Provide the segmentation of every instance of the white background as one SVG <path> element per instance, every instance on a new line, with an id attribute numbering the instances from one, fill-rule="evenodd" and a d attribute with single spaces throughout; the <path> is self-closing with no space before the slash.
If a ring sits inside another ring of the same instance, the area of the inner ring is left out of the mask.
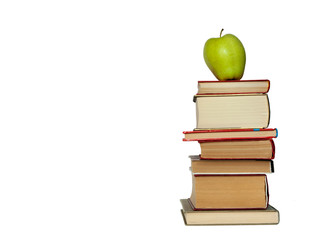
<path id="1" fill-rule="evenodd" d="M 172 239 L 241 239 L 278 239 L 284 237 L 299 237 L 326 236 L 327 221 L 319 219 L 327 214 L 327 139 L 327 49 L 328 35 L 326 29 L 327 18 L 325 1 L 172 1 L 58 1 L 1 1 L 0 6 L 0 239 Z M 190 163 L 187 156 L 200 152 L 198 144 L 182 142 L 182 131 L 195 128 L 195 108 L 192 98 L 197 89 L 197 80 L 215 80 L 205 64 L 202 56 L 203 46 L 208 37 L 218 37 L 222 27 L 225 33 L 233 33 L 243 42 L 248 58 L 243 79 L 270 79 L 271 127 L 279 128 L 279 136 L 276 140 L 275 173 L 269 176 L 270 203 L 280 211 L 281 223 L 275 226 L 234 226 L 196 227 L 184 226 L 179 199 L 189 197 L 191 190 Z"/>

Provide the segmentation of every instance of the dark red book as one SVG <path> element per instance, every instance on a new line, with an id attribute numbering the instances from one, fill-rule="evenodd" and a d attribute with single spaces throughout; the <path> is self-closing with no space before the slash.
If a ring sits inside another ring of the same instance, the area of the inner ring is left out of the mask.
<path id="1" fill-rule="evenodd" d="M 203 130 L 185 131 L 182 133 L 186 136 L 183 139 L 183 141 L 191 141 L 218 140 L 222 140 L 245 139 L 268 139 L 275 138 L 278 136 L 278 132 L 276 128 L 265 128 L 263 129 L 221 129 Z"/>

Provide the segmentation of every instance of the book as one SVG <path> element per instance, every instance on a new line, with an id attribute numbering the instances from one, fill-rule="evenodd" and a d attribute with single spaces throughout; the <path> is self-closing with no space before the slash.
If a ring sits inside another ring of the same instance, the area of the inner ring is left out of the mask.
<path id="1" fill-rule="evenodd" d="M 273 160 L 215 160 L 209 159 L 211 160 L 203 159 L 201 161 L 199 155 L 192 155 L 188 157 L 190 157 L 191 161 L 191 170 L 193 174 L 239 174 L 244 173 L 242 174 L 257 173 L 273 173 L 274 169 Z"/>
<path id="2" fill-rule="evenodd" d="M 245 94 L 262 93 L 266 93 L 269 91 L 270 87 L 270 81 L 266 79 L 262 79 L 264 80 L 239 80 L 217 81 L 198 81 L 198 91 L 196 95 L 197 96 L 208 95 L 231 94 Z"/>
<path id="3" fill-rule="evenodd" d="M 267 178 L 265 174 L 243 175 L 228 175 L 220 174 L 216 175 L 192 174 L 192 192 L 189 201 L 194 210 L 204 210 L 227 209 L 263 209 L 267 208 L 269 199 L 268 190 Z"/>
<path id="4" fill-rule="evenodd" d="M 204 129 L 216 129 L 239 128 L 268 128 L 270 117 L 270 108 L 267 94 L 253 94 L 251 95 L 227 95 L 207 97 L 196 97 L 196 114 L 197 130 Z"/>
<path id="5" fill-rule="evenodd" d="M 266 209 L 260 210 L 229 210 L 207 211 L 195 211 L 190 205 L 187 199 L 182 199 L 180 200 L 182 207 L 181 211 L 184 221 L 185 225 L 241 225 L 274 224 L 278 224 L 280 219 L 279 211 L 270 205 Z"/>
<path id="6" fill-rule="evenodd" d="M 278 132 L 276 128 L 266 128 L 264 129 L 221 129 L 203 130 L 185 131 L 182 133 L 186 136 L 183 139 L 183 141 L 192 141 L 213 140 L 220 140 L 243 139 L 262 139 L 275 138 L 278 136 Z"/>
<path id="7" fill-rule="evenodd" d="M 279 224 L 279 212 L 269 204 L 269 195 L 267 175 L 274 172 L 275 145 L 273 140 L 278 136 L 277 128 L 268 128 L 270 120 L 270 106 L 268 94 L 270 87 L 270 81 L 266 79 L 255 80 L 202 81 L 198 81 L 198 91 L 193 97 L 196 109 L 196 127 L 191 131 L 184 131 L 183 141 L 198 141 L 201 151 L 199 155 L 189 155 L 191 162 L 192 189 L 189 199 L 180 199 L 182 206 L 181 212 L 186 225 L 204 225 L 267 224 Z"/>
<path id="8" fill-rule="evenodd" d="M 244 139 L 240 140 L 233 140 L 211 141 L 199 141 L 200 146 L 201 150 L 201 154 L 200 155 L 201 159 L 274 159 L 275 153 L 275 147 L 273 139 L 265 139 L 261 140 L 249 139 Z"/>

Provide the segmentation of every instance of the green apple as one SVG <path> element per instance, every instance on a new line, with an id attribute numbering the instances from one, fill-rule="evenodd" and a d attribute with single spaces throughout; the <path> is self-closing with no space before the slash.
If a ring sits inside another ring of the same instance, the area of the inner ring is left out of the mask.
<path id="1" fill-rule="evenodd" d="M 241 41 L 235 36 L 231 34 L 227 34 L 221 37 L 223 29 L 222 28 L 219 38 L 211 38 L 207 40 L 205 44 L 203 53 L 205 62 L 216 78 L 223 81 L 226 80 L 240 80 L 242 77 L 244 72 L 246 60 L 246 55 L 244 47 Z"/>

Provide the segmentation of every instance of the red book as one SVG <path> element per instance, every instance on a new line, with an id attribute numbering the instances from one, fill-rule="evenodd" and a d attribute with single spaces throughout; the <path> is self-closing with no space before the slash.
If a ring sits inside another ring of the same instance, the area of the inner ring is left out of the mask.
<path id="1" fill-rule="evenodd" d="M 262 129 L 221 129 L 203 130 L 185 131 L 182 133 L 186 136 L 183 139 L 183 141 L 197 141 L 212 140 L 210 141 L 220 140 L 247 139 L 268 139 L 275 138 L 278 136 L 278 132 L 276 128 L 266 128 Z"/>

